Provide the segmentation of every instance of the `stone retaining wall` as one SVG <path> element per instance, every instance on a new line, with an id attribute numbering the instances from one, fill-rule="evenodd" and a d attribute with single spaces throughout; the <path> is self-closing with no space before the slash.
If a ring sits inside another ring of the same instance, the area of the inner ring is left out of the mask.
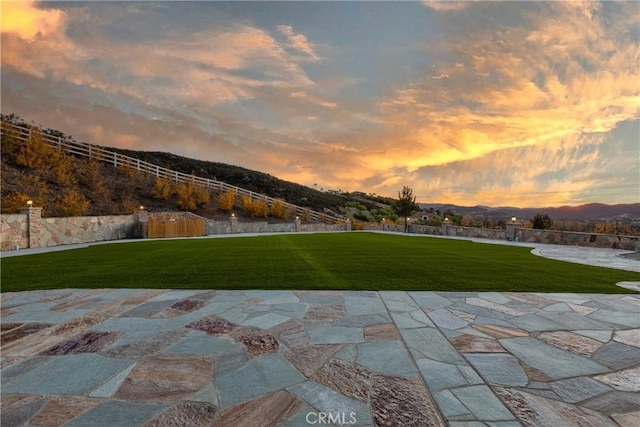
<path id="1" fill-rule="evenodd" d="M 0 249 L 4 251 L 17 248 L 28 248 L 28 227 L 27 214 L 20 214 L 4 214 L 0 215 L 1 221 L 0 236 L 1 244 Z"/>
<path id="2" fill-rule="evenodd" d="M 140 211 L 137 215 L 40 218 L 41 208 L 28 207 L 19 214 L 4 214 L 0 216 L 1 222 L 0 249 L 4 251 L 9 250 L 51 246 L 133 238 L 142 236 L 140 226 L 150 218 L 157 220 L 175 220 L 201 218 L 194 214 L 186 212 L 154 212 Z M 205 234 L 266 233 L 308 231 L 350 231 L 350 223 L 336 224 L 304 224 L 298 219 L 291 223 L 239 222 L 235 216 L 228 220 L 216 221 L 205 219 Z"/>
<path id="3" fill-rule="evenodd" d="M 133 238 L 136 222 L 136 215 L 45 218 L 39 218 L 39 208 L 29 208 L 29 213 L 19 214 L 1 215 L 1 250 L 12 250 L 17 246 L 21 249 L 32 247 L 48 247 L 68 244 L 85 243 L 129 238 Z M 31 229 L 29 227 L 28 214 L 32 215 Z"/>
<path id="4" fill-rule="evenodd" d="M 515 238 L 519 241 L 523 242 L 540 243 L 597 247 L 632 250 L 638 251 L 640 242 L 640 237 L 636 236 L 616 235 L 560 231 L 552 230 L 541 230 L 535 229 L 515 228 Z"/>
<path id="5" fill-rule="evenodd" d="M 597 247 L 640 251 L 640 236 L 614 235 L 550 230 L 543 230 L 523 228 L 515 224 L 507 224 L 507 230 L 456 226 L 449 224 L 444 224 L 440 227 L 408 224 L 408 232 L 415 234 L 454 236 L 469 238 L 482 238 L 498 240 L 514 240 L 522 242 L 554 244 Z M 404 233 L 404 224 L 375 224 L 369 223 L 364 226 L 364 230 L 378 230 Z"/>

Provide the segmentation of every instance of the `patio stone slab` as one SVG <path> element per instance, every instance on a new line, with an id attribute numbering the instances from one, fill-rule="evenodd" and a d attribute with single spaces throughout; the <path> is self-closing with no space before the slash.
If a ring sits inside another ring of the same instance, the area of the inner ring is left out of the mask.
<path id="1" fill-rule="evenodd" d="M 362 328 L 337 326 L 308 326 L 306 329 L 310 339 L 310 344 L 333 344 L 356 343 L 360 343 L 364 342 L 364 332 Z"/>
<path id="2" fill-rule="evenodd" d="M 268 329 L 285 322 L 291 318 L 280 314 L 274 313 L 268 313 L 263 315 L 251 318 L 242 322 L 242 325 L 247 326 L 253 326 L 258 327 L 264 329 Z"/>
<path id="3" fill-rule="evenodd" d="M 599 382 L 588 377 L 577 377 L 549 383 L 551 387 L 566 403 L 577 403 L 606 393 L 612 390 L 611 388 Z"/>
<path id="4" fill-rule="evenodd" d="M 79 415 L 103 402 L 103 399 L 81 397 L 79 396 L 54 396 L 47 400 L 46 403 L 38 413 L 34 417 L 29 420 L 29 425 L 40 427 L 46 427 L 63 425 Z M 5 422 L 5 413 L 2 418 Z"/>
<path id="5" fill-rule="evenodd" d="M 437 309 L 444 308 L 453 304 L 450 300 L 439 295 L 433 292 L 407 292 L 411 297 L 417 304 L 420 308 Z"/>
<path id="6" fill-rule="evenodd" d="M 418 368 L 428 387 L 431 392 L 437 392 L 446 389 L 452 389 L 457 387 L 469 385 L 467 379 L 458 368 L 459 367 L 456 365 L 432 360 L 425 358 L 423 358 L 416 361 Z"/>
<path id="7" fill-rule="evenodd" d="M 103 427 L 107 425 L 114 426 L 136 425 L 141 424 L 165 408 L 167 405 L 151 403 L 136 403 L 124 402 L 116 400 L 111 400 L 98 405 L 69 422 L 65 427 Z"/>
<path id="8" fill-rule="evenodd" d="M 263 426 L 275 426 L 292 417 L 302 406 L 303 402 L 290 393 L 282 390 L 267 395 L 226 409 L 219 414 L 215 421 L 215 425 L 226 426 L 248 427 Z"/>
<path id="9" fill-rule="evenodd" d="M 518 359 L 508 354 L 500 353 L 487 354 L 483 353 L 469 353 L 464 356 L 470 363 L 488 383 L 511 386 L 526 386 L 529 380 L 526 374 L 520 365 Z"/>
<path id="10" fill-rule="evenodd" d="M 89 396 L 94 397 L 109 397 L 113 396 L 118 389 L 122 384 L 128 375 L 135 366 L 135 363 L 119 373 L 108 381 L 89 394 Z"/>
<path id="11" fill-rule="evenodd" d="M 313 376 L 316 371 L 325 364 L 326 361 L 343 347 L 340 345 L 320 345 L 316 346 L 307 346 L 303 348 L 296 348 L 288 350 L 284 353 L 284 357 L 291 363 L 301 372 L 308 377 Z"/>
<path id="12" fill-rule="evenodd" d="M 61 395 L 86 394 L 108 380 L 113 376 L 130 366 L 136 362 L 126 359 L 111 359 L 96 354 L 86 353 L 88 354 L 69 355 L 62 357 L 48 357 L 48 361 L 39 364 L 17 376 L 8 378 L 3 375 L 2 388 L 2 393 Z M 14 365 L 6 370 L 16 370 L 22 368 L 18 365 Z"/>
<path id="13" fill-rule="evenodd" d="M 356 364 L 351 362 L 339 359 L 331 359 L 319 370 L 313 375 L 313 379 L 318 382 L 334 389 L 345 395 L 365 402 L 368 400 L 371 388 L 371 372 Z"/>
<path id="14" fill-rule="evenodd" d="M 556 347 L 589 357 L 600 348 L 603 344 L 596 340 L 568 331 L 542 332 L 537 338 Z"/>
<path id="15" fill-rule="evenodd" d="M 416 379 L 398 377 L 375 375 L 371 397 L 371 405 L 372 417 L 376 426 L 384 427 L 389 426 L 430 426 L 437 427 L 445 425 L 428 393 L 421 382 Z"/>
<path id="16" fill-rule="evenodd" d="M 387 310 L 382 302 L 379 298 L 373 298 L 361 297 L 347 296 L 345 299 L 345 305 L 346 311 L 349 316 L 354 316 L 370 314 L 386 314 Z"/>
<path id="17" fill-rule="evenodd" d="M 571 353 L 557 348 L 530 337 L 515 338 L 501 339 L 500 342 L 503 347 L 517 358 L 554 379 L 560 379 L 577 376 L 598 374 L 608 372 L 608 368 L 588 358 Z"/>
<path id="18" fill-rule="evenodd" d="M 640 393 L 640 367 L 630 369 L 611 373 L 597 376 L 593 378 L 612 387 L 617 390 Z"/>
<path id="19" fill-rule="evenodd" d="M 383 374 L 409 377 L 417 375 L 405 348 L 399 340 L 386 340 L 384 341 L 376 341 L 358 345 L 356 363 L 372 372 Z"/>
<path id="20" fill-rule="evenodd" d="M 304 401 L 321 412 L 328 413 L 344 413 L 348 414 L 352 412 L 356 412 L 360 410 L 364 403 L 356 399 L 340 393 L 322 384 L 310 380 L 287 388 L 288 391 Z"/>
<path id="21" fill-rule="evenodd" d="M 205 355 L 217 355 L 227 353 L 236 350 L 241 349 L 242 345 L 234 341 L 214 336 L 206 335 L 201 333 L 189 336 L 162 350 L 162 353 L 175 355 L 180 354 Z"/>
<path id="22" fill-rule="evenodd" d="M 466 363 L 464 359 L 441 333 L 437 329 L 431 328 L 422 328 L 418 329 L 401 329 L 400 332 L 407 346 L 411 351 L 415 359 L 426 357 L 435 360 L 448 363 Z"/>
<path id="23" fill-rule="evenodd" d="M 588 315 L 589 318 L 592 319 L 610 324 L 619 325 L 631 328 L 640 328 L 640 317 L 637 312 L 627 312 L 603 310 L 597 310 L 597 311 Z"/>
<path id="24" fill-rule="evenodd" d="M 296 370 L 278 353 L 273 353 L 253 360 L 231 372 L 222 374 L 214 383 L 219 391 L 221 407 L 226 408 L 250 400 L 256 397 L 282 389 L 307 380 L 304 376 Z"/>
<path id="25" fill-rule="evenodd" d="M 629 330 L 623 330 L 615 332 L 613 337 L 614 341 L 631 346 L 640 348 L 640 329 L 633 329 Z"/>
<path id="26" fill-rule="evenodd" d="M 209 357 L 180 355 L 154 355 L 139 361 L 113 397 L 121 400 L 149 402 L 170 401 L 185 398 L 204 387 L 213 380 L 213 359 Z"/>
<path id="27" fill-rule="evenodd" d="M 615 370 L 618 370 L 640 364 L 640 351 L 637 347 L 630 346 L 616 342 L 609 342 L 603 346 L 593 354 L 592 358 L 597 361 Z"/>
<path id="28" fill-rule="evenodd" d="M 444 309 L 440 309 L 438 310 L 430 311 L 427 316 L 440 328 L 444 328 L 452 330 L 455 330 L 463 328 L 469 325 L 469 323 L 461 318 L 452 313 L 448 310 Z"/>
<path id="29" fill-rule="evenodd" d="M 590 409 L 546 398 L 519 390 L 506 388 L 497 388 L 496 391 L 524 425 L 538 426 L 557 425 L 572 425 L 588 427 L 609 427 L 618 426 L 606 416 Z"/>
<path id="30" fill-rule="evenodd" d="M 443 414 L 448 420 L 465 418 L 470 419 L 476 418 L 471 413 L 453 394 L 450 390 L 446 389 L 433 393 L 433 396 Z"/>
<path id="31" fill-rule="evenodd" d="M 490 388 L 484 385 L 475 385 L 453 389 L 452 392 L 459 401 L 472 412 L 472 413 L 478 420 L 487 421 L 503 421 L 516 420 L 512 414 L 493 393 Z"/>
<path id="32" fill-rule="evenodd" d="M 23 425 L 32 417 L 37 414 L 46 402 L 46 399 L 39 396 L 29 396 L 27 397 L 23 397 L 13 402 L 9 406 L 3 403 L 2 412 L 2 426 L 18 426 Z"/>
<path id="33" fill-rule="evenodd" d="M 217 411 L 216 407 L 210 403 L 198 402 L 182 402 L 172 406 L 156 415 L 152 420 L 145 424 L 145 427 L 185 426 L 194 427 L 207 427 L 211 426 Z"/>

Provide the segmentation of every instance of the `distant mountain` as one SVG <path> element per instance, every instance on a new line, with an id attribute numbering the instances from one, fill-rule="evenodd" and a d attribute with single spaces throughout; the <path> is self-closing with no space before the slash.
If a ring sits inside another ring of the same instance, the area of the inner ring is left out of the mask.
<path id="1" fill-rule="evenodd" d="M 624 220 L 640 221 L 640 203 L 628 204 L 620 204 L 610 205 L 599 203 L 593 203 L 576 206 L 570 206 L 535 208 L 499 207 L 492 207 L 479 205 L 470 207 L 466 206 L 460 206 L 449 204 L 427 203 L 421 203 L 421 208 L 427 210 L 431 208 L 436 209 L 443 213 L 449 211 L 459 214 L 469 214 L 475 217 L 483 217 L 497 219 L 505 219 L 515 217 L 521 219 L 528 219 L 532 218 L 537 214 L 547 214 L 553 219 L 596 220 L 613 220 L 617 219 Z"/>

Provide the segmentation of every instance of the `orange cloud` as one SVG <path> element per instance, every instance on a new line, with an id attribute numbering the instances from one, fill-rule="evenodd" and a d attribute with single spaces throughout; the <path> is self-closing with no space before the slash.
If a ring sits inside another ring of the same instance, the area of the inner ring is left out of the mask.
<path id="1" fill-rule="evenodd" d="M 35 7 L 36 1 L 13 1 L 1 0 L 0 7 L 2 12 L 1 17 L 1 29 L 2 33 L 14 34 L 23 39 L 32 41 L 39 37 L 47 36 L 60 31 L 65 25 L 65 14 L 59 10 L 53 9 L 42 10 Z"/>

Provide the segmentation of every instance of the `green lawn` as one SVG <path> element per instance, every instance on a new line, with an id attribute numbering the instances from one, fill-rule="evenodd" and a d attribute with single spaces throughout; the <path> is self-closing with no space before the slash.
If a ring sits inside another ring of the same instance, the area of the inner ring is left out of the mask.
<path id="1" fill-rule="evenodd" d="M 372 290 L 504 291 L 604 293 L 621 293 L 630 292 L 613 284 L 620 281 L 639 281 L 640 274 L 550 260 L 532 255 L 529 248 L 476 243 L 468 241 L 370 233 L 336 233 L 332 234 L 286 234 L 274 236 L 150 241 L 92 246 L 87 248 L 2 259 L 1 288 L 2 292 L 35 289 L 64 288 L 177 288 L 200 289 L 330 289 Z"/>

